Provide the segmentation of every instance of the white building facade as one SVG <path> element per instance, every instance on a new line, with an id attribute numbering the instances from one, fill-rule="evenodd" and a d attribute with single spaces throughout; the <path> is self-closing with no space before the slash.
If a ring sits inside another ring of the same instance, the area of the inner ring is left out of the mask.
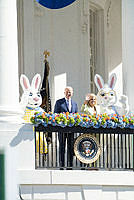
<path id="1" fill-rule="evenodd" d="M 134 47 L 134 24 L 133 20 L 134 16 L 134 0 L 77 0 L 72 4 L 59 10 L 51 10 L 43 7 L 34 0 L 0 0 L 0 86 L 0 145 L 4 148 L 10 148 L 15 156 L 17 151 L 17 161 L 16 168 L 18 176 L 18 182 L 20 186 L 23 199 L 32 200 L 71 200 L 75 199 L 82 200 L 87 200 L 91 198 L 95 200 L 119 200 L 134 199 L 134 177 L 133 172 L 117 171 L 119 172 L 101 171 L 81 171 L 35 170 L 34 134 L 32 125 L 25 125 L 21 124 L 21 113 L 19 109 L 19 77 L 21 73 L 26 74 L 31 81 L 35 73 L 40 73 L 43 78 L 44 67 L 43 59 L 43 52 L 47 49 L 50 53 L 49 61 L 50 67 L 50 72 L 49 79 L 52 104 L 54 107 L 55 100 L 63 96 L 63 91 L 65 86 L 69 85 L 74 88 L 74 99 L 78 102 L 79 110 L 86 93 L 91 91 L 96 92 L 93 82 L 94 74 L 97 73 L 101 75 L 107 83 L 109 73 L 115 72 L 118 78 L 116 89 L 119 95 L 123 93 L 128 96 L 130 108 L 132 112 L 134 111 L 133 94 L 133 83 L 134 61 L 133 57 Z M 14 187 L 11 181 L 9 182 L 7 189 Z M 10 195 L 9 199 L 15 198 Z"/>

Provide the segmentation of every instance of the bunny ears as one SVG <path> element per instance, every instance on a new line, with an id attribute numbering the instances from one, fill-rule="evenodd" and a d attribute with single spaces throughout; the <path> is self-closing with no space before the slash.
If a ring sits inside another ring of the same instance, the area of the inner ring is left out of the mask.
<path id="1" fill-rule="evenodd" d="M 40 74 L 36 74 L 33 78 L 32 80 L 31 87 L 28 79 L 23 73 L 20 78 L 20 83 L 23 89 L 23 91 L 26 91 L 30 89 L 31 88 L 35 89 L 33 90 L 38 90 L 41 82 L 41 78 Z"/>
<path id="2" fill-rule="evenodd" d="M 96 73 L 94 80 L 96 85 L 98 89 L 99 90 L 103 88 L 104 88 L 104 82 L 101 76 L 97 74 Z M 115 73 L 111 74 L 111 75 L 108 81 L 108 85 L 112 90 L 114 88 L 117 78 Z"/>

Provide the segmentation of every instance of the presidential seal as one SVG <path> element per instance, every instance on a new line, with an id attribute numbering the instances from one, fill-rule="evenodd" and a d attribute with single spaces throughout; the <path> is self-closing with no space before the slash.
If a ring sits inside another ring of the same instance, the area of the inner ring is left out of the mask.
<path id="1" fill-rule="evenodd" d="M 95 162 L 98 158 L 100 154 L 101 150 L 99 143 L 95 137 L 89 134 L 83 134 L 77 138 L 74 144 L 74 152 L 76 156 L 82 163 L 89 164 Z"/>

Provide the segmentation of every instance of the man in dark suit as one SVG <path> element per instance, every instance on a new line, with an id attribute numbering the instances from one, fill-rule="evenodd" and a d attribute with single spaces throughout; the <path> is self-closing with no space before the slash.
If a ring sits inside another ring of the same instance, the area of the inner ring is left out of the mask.
<path id="1" fill-rule="evenodd" d="M 72 133 L 63 133 L 59 132 L 58 134 L 59 140 L 59 157 L 60 167 L 64 167 L 65 163 L 65 158 L 64 153 L 65 155 L 65 150 L 66 138 L 67 140 L 67 159 L 68 163 L 67 164 L 70 168 L 73 164 L 73 154 L 74 134 Z M 78 108 L 76 103 L 73 101 L 71 97 L 73 96 L 73 88 L 71 87 L 66 87 L 64 91 L 64 93 L 65 97 L 56 101 L 55 107 L 54 109 L 54 113 L 60 113 L 65 112 L 74 113 L 78 112 Z"/>

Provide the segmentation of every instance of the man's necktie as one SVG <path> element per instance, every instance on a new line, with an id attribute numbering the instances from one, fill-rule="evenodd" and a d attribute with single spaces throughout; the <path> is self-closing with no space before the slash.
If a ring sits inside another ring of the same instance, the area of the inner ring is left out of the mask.
<path id="1" fill-rule="evenodd" d="M 69 111 L 69 100 L 66 101 L 68 109 Z"/>

